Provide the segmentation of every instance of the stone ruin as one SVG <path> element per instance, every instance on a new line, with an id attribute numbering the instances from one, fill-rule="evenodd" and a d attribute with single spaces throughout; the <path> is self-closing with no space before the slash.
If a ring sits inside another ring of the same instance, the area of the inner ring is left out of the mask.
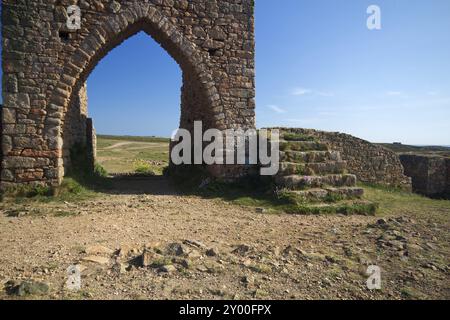
<path id="1" fill-rule="evenodd" d="M 63 0 L 2 0 L 2 33 L 3 103 L 0 127 L 2 146 L 0 151 L 1 167 L 0 188 L 4 189 L 24 184 L 59 186 L 70 165 L 70 149 L 77 144 L 86 145 L 90 164 L 94 162 L 96 137 L 93 122 L 88 116 L 86 80 L 99 61 L 112 49 L 142 30 L 159 43 L 180 66 L 183 76 L 180 128 L 192 130 L 194 121 L 202 120 L 205 129 L 245 129 L 255 128 L 254 0 Z M 346 135 L 309 130 L 295 129 L 297 133 L 312 136 L 327 145 L 327 149 L 322 151 L 307 150 L 307 156 L 325 154 L 324 163 L 300 163 L 282 164 L 281 176 L 301 169 L 314 170 L 323 175 L 331 173 L 343 175 L 334 184 L 342 184 L 340 191 L 362 194 L 362 190 L 355 188 L 356 178 L 365 182 L 410 187 L 410 180 L 403 175 L 403 167 L 395 154 L 359 139 Z M 211 173 L 216 176 L 235 177 L 246 173 L 244 166 L 209 166 Z M 75 4 L 81 8 L 81 29 L 71 31 L 67 26 L 67 7 Z M 292 141 L 288 145 L 308 145 L 308 143 Z M 328 177 L 318 179 L 327 182 Z M 338 160 L 332 157 L 339 153 Z"/>
<path id="2" fill-rule="evenodd" d="M 2 0 L 3 68 L 3 102 L 1 128 L 2 145 L 1 152 L 1 189 L 20 184 L 39 184 L 56 186 L 60 184 L 70 164 L 68 151 L 76 143 L 91 143 L 90 150 L 96 150 L 92 147 L 93 127 L 87 116 L 85 82 L 92 70 L 105 55 L 128 38 L 141 31 L 145 32 L 161 45 L 179 65 L 183 74 L 183 86 L 181 90 L 181 112 L 180 127 L 192 130 L 194 121 L 201 120 L 205 128 L 230 129 L 247 129 L 255 127 L 254 34 L 253 0 L 51 0 Z M 67 7 L 75 4 L 80 6 L 82 17 L 80 30 L 70 30 L 67 26 Z M 223 174 L 221 166 L 213 171 L 218 175 Z"/>
<path id="3" fill-rule="evenodd" d="M 450 199 L 450 158 L 438 156 L 411 154 L 401 154 L 400 157 L 402 163 L 405 169 L 405 173 L 412 178 L 412 186 L 414 192 L 430 197 Z"/>

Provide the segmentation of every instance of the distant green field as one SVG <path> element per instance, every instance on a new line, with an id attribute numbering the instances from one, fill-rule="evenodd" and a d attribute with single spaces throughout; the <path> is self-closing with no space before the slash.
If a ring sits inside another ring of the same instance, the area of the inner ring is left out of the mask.
<path id="1" fill-rule="evenodd" d="M 168 166 L 169 162 L 169 143 L 170 139 L 166 138 L 150 137 L 113 136 L 108 135 L 97 135 L 97 161 L 110 173 L 129 173 L 133 172 L 142 173 L 153 173 L 157 175 L 162 174 L 164 168 Z"/>
<path id="2" fill-rule="evenodd" d="M 434 146 L 415 146 L 399 144 L 391 144 L 384 143 L 380 144 L 377 144 L 391 150 L 397 153 L 410 153 L 426 155 L 437 155 L 446 157 L 450 157 L 450 147 Z"/>
<path id="3" fill-rule="evenodd" d="M 114 140 L 140 142 L 148 142 L 152 143 L 153 142 L 163 142 L 168 143 L 170 142 L 170 138 L 159 137 L 149 136 L 124 136 L 104 135 L 97 135 L 97 139 L 102 140 Z"/>
<path id="4" fill-rule="evenodd" d="M 99 163 L 110 173 L 122 173 L 141 172 L 145 171 L 152 172 L 158 175 L 162 174 L 163 170 L 169 163 L 169 138 L 137 136 L 124 136 L 102 135 L 97 135 L 97 158 Z M 450 157 L 450 148 L 446 147 L 435 147 L 431 146 L 427 147 L 414 146 L 395 144 L 378 144 L 397 153 L 404 153 L 411 152 L 416 154 L 435 155 Z"/>

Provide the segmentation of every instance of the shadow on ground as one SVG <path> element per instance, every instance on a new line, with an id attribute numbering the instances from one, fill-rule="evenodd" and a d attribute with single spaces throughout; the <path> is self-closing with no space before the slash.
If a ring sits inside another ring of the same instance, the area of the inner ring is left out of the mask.
<path id="1" fill-rule="evenodd" d="M 101 192 L 112 194 L 132 194 L 163 195 L 175 195 L 179 194 L 176 189 L 168 178 L 163 176 L 152 176 L 148 177 L 132 176 L 117 176 L 115 177 L 105 178 L 108 184 L 108 188 L 102 188 Z"/>

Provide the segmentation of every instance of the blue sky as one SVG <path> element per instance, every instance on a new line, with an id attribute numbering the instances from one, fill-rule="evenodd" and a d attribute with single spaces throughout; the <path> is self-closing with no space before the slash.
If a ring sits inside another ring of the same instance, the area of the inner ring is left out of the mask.
<path id="1" fill-rule="evenodd" d="M 286 0 L 280 1 L 256 0 L 256 63 L 257 127 L 280 126 L 303 127 L 345 132 L 375 142 L 389 142 L 398 141 L 411 144 L 450 144 L 450 0 Z M 149 135 L 168 135 L 179 125 L 181 72 L 175 61 L 148 36 L 140 33 L 109 53 L 88 78 L 89 110 L 98 132 L 112 134 Z M 369 31 L 366 26 L 367 7 L 372 4 L 380 5 L 382 17 L 382 30 Z"/>

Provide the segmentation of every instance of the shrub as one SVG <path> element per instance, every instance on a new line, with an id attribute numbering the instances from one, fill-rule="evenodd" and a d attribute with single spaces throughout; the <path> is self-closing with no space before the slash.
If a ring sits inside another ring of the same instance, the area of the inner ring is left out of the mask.
<path id="1" fill-rule="evenodd" d="M 108 173 L 106 169 L 98 163 L 95 163 L 94 168 L 94 175 L 98 176 L 96 177 L 100 177 L 104 178 L 108 176 Z"/>
<path id="2" fill-rule="evenodd" d="M 3 196 L 8 197 L 20 197 L 24 198 L 43 197 L 51 195 L 51 190 L 49 187 L 40 185 L 22 185 L 11 188 L 10 188 L 3 193 Z"/>
<path id="3" fill-rule="evenodd" d="M 133 165 L 135 173 L 146 175 L 155 175 L 155 173 L 152 168 L 150 164 L 147 161 L 139 159 L 137 160 L 135 160 Z"/>

